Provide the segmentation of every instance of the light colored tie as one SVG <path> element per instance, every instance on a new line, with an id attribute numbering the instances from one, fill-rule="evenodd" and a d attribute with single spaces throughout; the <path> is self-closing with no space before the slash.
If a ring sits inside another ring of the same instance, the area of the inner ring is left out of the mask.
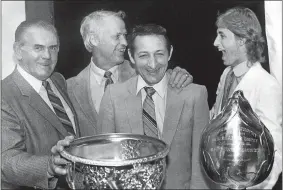
<path id="1" fill-rule="evenodd" d="M 104 90 L 105 91 L 107 86 L 110 84 L 113 84 L 114 83 L 111 77 L 112 73 L 110 71 L 106 71 L 104 75 L 104 76 L 106 79 Z"/>
<path id="2" fill-rule="evenodd" d="M 153 137 L 158 138 L 158 130 L 156 121 L 155 108 L 154 102 L 152 98 L 153 94 L 156 92 L 154 88 L 152 87 L 144 87 L 145 91 L 146 91 L 147 95 L 143 103 L 143 120 L 144 134 L 148 136 L 152 136 Z"/>
<path id="3" fill-rule="evenodd" d="M 45 88 L 47 92 L 48 96 L 49 99 L 52 105 L 57 116 L 67 131 L 68 132 L 73 135 L 75 134 L 74 131 L 72 124 L 66 112 L 60 99 L 52 90 L 48 81 L 43 81 L 42 84 Z"/>

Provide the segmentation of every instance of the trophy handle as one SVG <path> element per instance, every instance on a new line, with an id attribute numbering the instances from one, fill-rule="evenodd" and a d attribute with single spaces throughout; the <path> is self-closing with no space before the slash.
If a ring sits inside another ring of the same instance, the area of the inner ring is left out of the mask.
<path id="1" fill-rule="evenodd" d="M 74 180 L 75 176 L 75 163 L 73 168 L 73 163 L 68 163 L 66 166 L 67 171 L 66 180 L 68 184 L 71 189 L 75 190 L 75 184 Z"/>

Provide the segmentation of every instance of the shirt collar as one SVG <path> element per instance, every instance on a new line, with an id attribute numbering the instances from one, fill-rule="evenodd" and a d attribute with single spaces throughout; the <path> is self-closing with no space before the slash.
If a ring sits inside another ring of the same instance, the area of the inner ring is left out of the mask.
<path id="1" fill-rule="evenodd" d="M 240 77 L 246 73 L 250 68 L 248 65 L 248 61 L 245 61 L 239 64 L 234 67 L 233 66 L 233 71 L 236 77 Z"/>
<path id="2" fill-rule="evenodd" d="M 17 65 L 17 69 L 18 71 L 23 77 L 34 89 L 37 93 L 39 93 L 42 86 L 42 81 L 36 78 L 27 72 L 19 65 Z"/>
<path id="3" fill-rule="evenodd" d="M 167 86 L 168 82 L 167 79 L 167 75 L 165 74 L 161 81 L 158 83 L 150 87 L 153 87 L 156 91 L 158 95 L 162 98 L 164 98 L 166 93 L 167 93 Z M 140 75 L 138 75 L 137 88 L 136 94 L 138 94 L 144 87 L 148 87 L 149 86 Z"/>
<path id="4" fill-rule="evenodd" d="M 102 84 L 103 81 L 107 79 L 103 77 L 105 76 L 104 75 L 106 71 L 102 69 L 101 69 L 95 65 L 95 64 L 92 60 L 92 58 L 90 63 L 91 65 L 91 71 L 96 75 L 94 75 L 96 79 L 98 84 Z M 114 83 L 118 81 L 118 65 L 117 65 L 113 67 L 108 70 L 109 71 L 112 73 L 111 77 Z"/>

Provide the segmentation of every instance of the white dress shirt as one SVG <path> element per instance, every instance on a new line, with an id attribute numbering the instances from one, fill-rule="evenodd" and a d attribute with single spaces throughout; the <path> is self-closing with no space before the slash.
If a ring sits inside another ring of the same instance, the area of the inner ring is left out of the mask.
<path id="1" fill-rule="evenodd" d="M 237 80 L 234 80 L 231 87 L 229 92 L 229 96 L 227 97 L 231 97 L 232 94 L 237 86 L 240 82 L 244 76 L 248 71 L 250 68 L 247 61 L 245 61 L 239 64 L 234 67 L 233 68 L 233 72 L 235 76 L 235 79 Z"/>
<path id="2" fill-rule="evenodd" d="M 39 80 L 27 72 L 19 65 L 17 65 L 17 69 L 18 71 L 23 77 L 32 87 L 41 97 L 54 113 L 56 114 L 52 105 L 48 97 L 48 96 L 47 92 L 45 88 L 42 84 L 43 81 Z M 48 81 L 53 92 L 58 96 L 61 101 L 66 112 L 72 124 L 74 131 L 76 132 L 75 124 L 74 120 L 74 116 L 70 108 L 55 86 L 52 81 L 48 78 L 47 81 Z"/>
<path id="3" fill-rule="evenodd" d="M 155 110 L 157 126 L 159 131 L 159 135 L 158 133 L 159 138 L 160 138 L 163 131 L 163 127 L 165 115 L 166 106 L 167 90 L 168 80 L 166 75 L 165 75 L 162 80 L 158 83 L 152 86 L 156 91 L 157 92 L 153 94 L 152 98 L 155 105 Z M 145 87 L 147 87 L 151 86 L 147 84 L 139 74 L 137 84 L 137 89 L 136 94 L 138 95 L 139 92 L 141 92 L 142 100 L 142 106 L 147 94 L 144 88 Z"/>
<path id="4" fill-rule="evenodd" d="M 99 68 L 93 63 L 92 59 L 91 58 L 90 68 L 91 66 L 90 77 L 90 83 L 91 95 L 93 103 L 98 114 L 99 110 L 101 101 L 104 94 L 104 89 L 106 80 L 107 80 L 104 76 L 104 75 L 106 71 Z M 111 77 L 114 83 L 116 83 L 118 80 L 118 65 L 117 65 L 108 70 L 109 71 L 112 73 Z"/>

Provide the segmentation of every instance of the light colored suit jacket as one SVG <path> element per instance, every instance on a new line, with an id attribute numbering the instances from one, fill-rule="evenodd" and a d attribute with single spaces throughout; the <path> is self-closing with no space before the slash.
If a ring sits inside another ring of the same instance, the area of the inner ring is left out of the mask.
<path id="1" fill-rule="evenodd" d="M 97 113 L 91 97 L 90 75 L 91 69 L 89 64 L 85 69 L 81 71 L 78 75 L 67 80 L 68 93 L 77 115 L 82 136 L 88 136 L 97 134 L 97 123 L 98 113 Z M 123 82 L 136 75 L 136 73 L 129 61 L 125 60 L 122 64 L 118 66 L 118 71 L 119 75 L 118 80 L 119 82 Z"/>
<path id="2" fill-rule="evenodd" d="M 199 164 L 199 142 L 201 133 L 209 121 L 209 110 L 207 100 L 207 92 L 205 87 L 195 84 L 191 84 L 183 89 L 179 94 L 168 86 L 166 107 L 162 138 L 170 147 L 167 172 L 163 188 L 170 189 L 208 188 L 207 187 L 202 176 Z M 124 83 L 111 85 L 106 91 L 102 100 L 100 109 L 98 126 L 101 127 L 102 133 L 125 133 L 144 134 L 142 118 L 142 105 L 141 94 L 136 95 L 137 77 L 133 77 Z"/>
<path id="3" fill-rule="evenodd" d="M 259 62 L 258 62 L 253 65 L 245 75 L 237 86 L 234 91 L 243 90 L 244 96 L 249 102 L 253 110 L 259 117 L 272 134 L 275 144 L 275 161 L 271 173 L 267 179 L 259 185 L 252 187 L 258 189 L 271 189 L 277 181 L 279 175 L 282 170 L 282 93 L 280 89 L 279 83 L 268 73 L 264 70 Z M 227 74 L 231 69 L 231 67 L 227 67 L 224 71 L 221 77 L 218 85 L 216 101 L 213 107 L 210 112 L 211 119 L 217 115 L 221 112 L 221 106 L 224 90 L 225 82 Z"/>
<path id="4" fill-rule="evenodd" d="M 23 189 L 23 186 L 45 188 L 51 188 L 48 185 L 47 168 L 51 153 L 52 146 L 56 145 L 57 141 L 62 139 L 69 134 L 68 133 L 56 115 L 26 80 L 25 80 L 16 69 L 14 72 L 2 81 L 1 121 L 2 143 L 2 189 L 13 188 Z M 67 94 L 66 82 L 62 75 L 58 73 L 54 73 L 50 78 L 69 106 L 73 113 L 75 113 Z M 76 117 L 75 114 L 74 116 L 77 134 L 79 137 L 80 133 Z M 50 186 L 56 186 L 56 179 L 54 184 Z"/>

